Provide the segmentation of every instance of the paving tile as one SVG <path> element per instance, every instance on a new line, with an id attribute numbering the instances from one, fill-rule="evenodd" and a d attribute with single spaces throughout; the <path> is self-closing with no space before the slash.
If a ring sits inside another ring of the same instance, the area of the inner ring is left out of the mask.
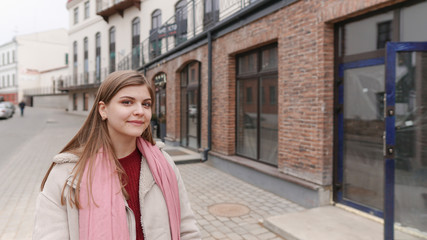
<path id="1" fill-rule="evenodd" d="M 61 150 L 77 131 L 84 121 L 84 117 L 72 115 L 59 110 L 39 109 L 28 108 L 25 118 L 12 118 L 7 120 L 10 127 L 28 128 L 38 126 L 37 134 L 27 137 L 26 141 L 20 143 L 19 151 L 14 152 L 7 161 L 0 163 L 0 215 L 0 240 L 27 240 L 31 239 L 34 222 L 35 204 L 41 181 L 50 165 L 54 155 Z M 187 163 L 177 165 L 185 182 L 191 204 L 204 240 L 224 239 L 237 240 L 243 239 L 247 240 L 258 239 L 282 239 L 259 224 L 262 220 L 274 214 L 279 215 L 285 213 L 305 210 L 305 208 L 278 196 L 258 188 L 208 165 L 204 163 Z M 242 204 L 250 209 L 250 213 L 237 217 L 230 217 L 216 216 L 209 212 L 209 205 L 227 203 Z M 55 120 L 55 124 L 35 121 L 43 121 L 45 115 Z M 16 140 L 20 137 L 16 136 Z"/>

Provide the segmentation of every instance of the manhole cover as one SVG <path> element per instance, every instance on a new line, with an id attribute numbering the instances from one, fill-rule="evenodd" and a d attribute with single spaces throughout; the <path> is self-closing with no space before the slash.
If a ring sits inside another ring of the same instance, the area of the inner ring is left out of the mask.
<path id="1" fill-rule="evenodd" d="M 238 217 L 249 213 L 250 209 L 246 206 L 241 204 L 227 203 L 219 203 L 221 204 L 217 204 L 209 206 L 208 209 L 210 213 L 216 216 L 227 217 Z"/>

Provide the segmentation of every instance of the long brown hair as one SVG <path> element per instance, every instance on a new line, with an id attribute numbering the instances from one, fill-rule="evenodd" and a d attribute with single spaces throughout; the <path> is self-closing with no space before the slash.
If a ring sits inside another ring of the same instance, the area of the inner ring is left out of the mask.
<path id="1" fill-rule="evenodd" d="M 154 102 L 154 92 L 151 85 L 141 73 L 130 71 L 119 71 L 111 73 L 102 83 L 99 88 L 92 108 L 88 116 L 83 125 L 77 133 L 65 147 L 59 153 L 69 152 L 80 156 L 78 161 L 73 169 L 73 176 L 71 184 L 76 183 L 76 191 L 71 195 L 71 188 L 69 196 L 71 207 L 74 203 L 80 209 L 79 196 L 80 185 L 86 165 L 88 166 L 88 181 L 91 194 L 91 174 L 93 166 L 94 158 L 100 148 L 103 148 L 106 152 L 114 161 L 122 187 L 122 191 L 127 195 L 124 189 L 124 183 L 123 179 L 127 177 L 113 150 L 112 143 L 108 130 L 107 121 L 103 121 L 99 113 L 99 102 L 102 101 L 106 104 L 122 89 L 128 86 L 134 86 L 143 85 L 147 86 L 152 102 Z M 155 144 L 151 131 L 151 126 L 149 125 L 142 134 L 141 137 L 153 144 Z M 52 163 L 43 180 L 41 186 L 42 191 L 50 173 L 52 169 L 56 164 Z M 65 205 L 65 196 L 64 192 L 66 188 L 66 182 L 61 193 L 61 203 Z"/>

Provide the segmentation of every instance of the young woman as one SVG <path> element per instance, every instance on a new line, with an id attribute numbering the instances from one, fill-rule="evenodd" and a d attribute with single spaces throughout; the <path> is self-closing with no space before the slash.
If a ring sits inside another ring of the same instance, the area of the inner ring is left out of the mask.
<path id="1" fill-rule="evenodd" d="M 41 185 L 41 191 L 37 201 L 35 226 L 33 239 L 81 239 L 123 240 L 132 239 L 201 239 L 187 196 L 184 184 L 178 170 L 169 155 L 161 150 L 162 142 L 156 145 L 151 134 L 150 122 L 154 97 L 153 90 L 142 74 L 132 71 L 118 71 L 109 75 L 99 88 L 94 104 L 83 126 L 60 153 L 56 156 Z"/>

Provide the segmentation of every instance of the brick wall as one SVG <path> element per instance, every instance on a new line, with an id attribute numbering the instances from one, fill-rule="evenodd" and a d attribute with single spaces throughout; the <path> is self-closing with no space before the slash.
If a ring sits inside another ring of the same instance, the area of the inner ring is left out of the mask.
<path id="1" fill-rule="evenodd" d="M 146 77 L 154 83 L 154 77 L 159 73 L 163 72 L 167 75 L 166 94 L 166 114 L 167 132 L 166 137 L 171 141 L 179 142 L 181 135 L 180 131 L 181 107 L 180 108 L 181 88 L 180 73 L 184 67 L 193 61 L 197 61 L 201 63 L 201 92 L 202 90 L 201 99 L 202 103 L 201 110 L 202 133 L 207 132 L 207 46 L 203 46 L 192 51 L 182 55 L 170 61 L 160 63 L 153 67 L 147 70 Z M 204 137 L 204 142 L 202 139 L 202 146 L 206 146 L 206 141 Z"/>
<path id="2" fill-rule="evenodd" d="M 334 54 L 334 28 L 333 23 L 404 1 L 370 0 L 359 1 L 341 0 L 301 0 L 213 41 L 213 66 L 212 151 L 228 155 L 235 155 L 235 150 L 236 68 L 235 55 L 275 42 L 278 42 L 278 98 L 279 106 L 278 169 L 282 172 L 321 185 L 328 185 L 332 183 L 333 140 Z M 207 145 L 207 46 L 203 46 L 149 70 L 147 75 L 150 79 L 159 72 L 163 71 L 168 75 L 167 92 L 167 136 L 179 140 L 179 100 L 179 71 L 188 61 L 197 60 L 201 62 L 202 86 L 202 148 Z"/>

